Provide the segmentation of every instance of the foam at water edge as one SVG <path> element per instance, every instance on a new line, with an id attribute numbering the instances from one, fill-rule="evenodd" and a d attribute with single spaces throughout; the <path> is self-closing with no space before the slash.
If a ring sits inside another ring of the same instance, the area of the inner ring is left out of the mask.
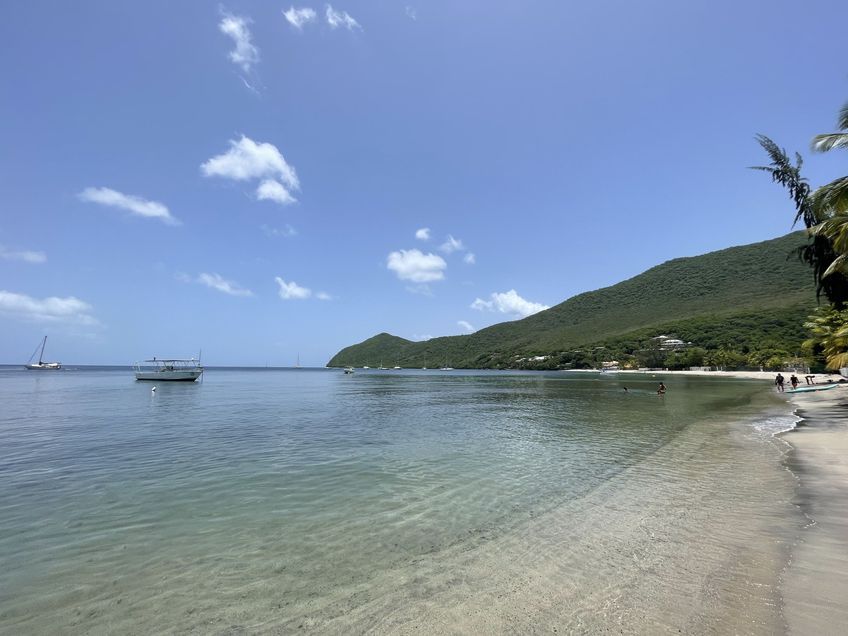
<path id="1" fill-rule="evenodd" d="M 762 418 L 752 422 L 753 428 L 759 432 L 770 435 L 772 437 L 788 431 L 794 430 L 803 419 L 794 411 L 788 414 L 771 414 Z"/>

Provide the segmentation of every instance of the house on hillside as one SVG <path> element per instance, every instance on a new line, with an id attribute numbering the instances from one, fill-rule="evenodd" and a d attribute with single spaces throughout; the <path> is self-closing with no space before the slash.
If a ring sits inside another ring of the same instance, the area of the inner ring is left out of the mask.
<path id="1" fill-rule="evenodd" d="M 660 335 L 652 338 L 652 339 L 660 350 L 667 351 L 683 349 L 693 344 L 690 342 L 685 342 L 680 339 L 665 335 Z"/>

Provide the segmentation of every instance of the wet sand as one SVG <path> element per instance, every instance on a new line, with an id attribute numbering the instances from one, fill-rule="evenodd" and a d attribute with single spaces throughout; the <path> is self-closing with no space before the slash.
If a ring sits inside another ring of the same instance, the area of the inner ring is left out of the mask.
<path id="1" fill-rule="evenodd" d="M 787 432 L 782 437 L 796 449 L 787 455 L 787 466 L 799 479 L 799 506 L 809 518 L 809 524 L 803 529 L 783 578 L 782 590 L 786 623 L 789 634 L 845 634 L 848 624 L 848 388 L 842 387 L 830 391 L 792 395 L 790 400 L 796 405 L 798 414 L 803 420 L 795 430 Z"/>

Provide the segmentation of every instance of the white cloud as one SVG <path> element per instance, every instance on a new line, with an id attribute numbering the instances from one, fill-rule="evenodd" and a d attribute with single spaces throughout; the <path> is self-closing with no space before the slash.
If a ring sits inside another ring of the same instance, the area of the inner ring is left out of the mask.
<path id="1" fill-rule="evenodd" d="M 196 282 L 230 295 L 237 296 L 253 296 L 253 292 L 240 286 L 236 283 L 225 279 L 216 273 L 202 273 L 197 277 Z"/>
<path id="2" fill-rule="evenodd" d="M 405 8 L 405 12 L 407 16 L 408 17 L 414 21 L 417 20 L 417 12 L 415 8 L 411 6 L 407 5 Z"/>
<path id="3" fill-rule="evenodd" d="M 229 54 L 230 61 L 241 67 L 245 73 L 250 72 L 251 66 L 259 61 L 259 49 L 251 43 L 251 32 L 248 27 L 250 19 L 225 13 L 219 25 L 220 31 L 234 40 L 235 48 Z"/>
<path id="4" fill-rule="evenodd" d="M 91 314 L 93 307 L 85 302 L 72 296 L 64 298 L 50 297 L 38 299 L 22 294 L 0 290 L 0 313 L 8 314 L 22 319 L 43 322 L 62 322 L 80 325 L 94 326 L 100 324 Z"/>
<path id="5" fill-rule="evenodd" d="M 425 254 L 417 249 L 393 251 L 387 256 L 387 268 L 395 272 L 399 280 L 406 280 L 417 283 L 426 283 L 444 279 L 444 271 L 448 266 L 442 257 L 431 253 Z"/>
<path id="6" fill-rule="evenodd" d="M 299 30 L 302 30 L 304 24 L 316 21 L 317 13 L 313 9 L 305 7 L 296 9 L 292 6 L 288 10 L 283 12 L 283 14 L 288 22 L 293 26 Z"/>
<path id="7" fill-rule="evenodd" d="M 415 341 L 427 341 L 433 338 L 433 336 L 429 334 L 413 334 L 412 336 L 412 340 Z"/>
<path id="8" fill-rule="evenodd" d="M 332 29 L 343 27 L 352 30 L 356 28 L 362 28 L 360 24 L 351 16 L 345 11 L 338 11 L 328 4 L 326 6 L 326 18 L 327 22 Z"/>
<path id="9" fill-rule="evenodd" d="M 204 176 L 210 177 L 215 176 L 241 181 L 272 178 L 280 180 L 286 186 L 295 190 L 300 188 L 299 181 L 294 168 L 287 163 L 277 147 L 270 143 L 256 142 L 242 134 L 241 140 L 229 140 L 230 149 L 225 153 L 212 157 L 201 165 L 201 170 Z"/>
<path id="10" fill-rule="evenodd" d="M 276 180 L 269 179 L 261 182 L 256 192 L 258 200 L 270 200 L 278 203 L 282 205 L 288 205 L 296 202 L 296 200 L 286 188 Z"/>
<path id="11" fill-rule="evenodd" d="M 325 292 L 317 292 L 315 296 L 317 299 L 327 301 L 332 300 L 332 296 L 331 296 Z"/>
<path id="12" fill-rule="evenodd" d="M 1 245 L 0 246 L 0 258 L 7 260 L 15 260 L 33 264 L 41 264 L 47 262 L 47 257 L 45 253 L 40 251 L 24 250 L 10 250 Z"/>
<path id="13" fill-rule="evenodd" d="M 312 292 L 310 289 L 300 286 L 294 282 L 287 283 L 285 280 L 280 277 L 274 277 L 279 286 L 279 294 L 282 299 L 306 299 L 312 297 Z"/>
<path id="14" fill-rule="evenodd" d="M 475 331 L 474 327 L 468 322 L 463 320 L 458 320 L 457 325 L 467 332 L 470 333 Z"/>
<path id="15" fill-rule="evenodd" d="M 476 262 L 476 258 L 474 253 L 469 252 L 463 257 L 463 261 L 467 264 L 475 264 Z"/>
<path id="16" fill-rule="evenodd" d="M 489 301 L 478 298 L 471 304 L 471 308 L 482 311 L 485 310 L 508 314 L 515 314 L 525 317 L 539 312 L 549 308 L 547 305 L 533 302 L 523 299 L 514 289 L 503 293 L 492 293 Z"/>
<path id="17" fill-rule="evenodd" d="M 425 241 L 429 240 L 431 236 L 431 232 L 430 228 L 424 227 L 416 230 L 415 234 L 415 238 L 419 240 Z"/>
<path id="18" fill-rule="evenodd" d="M 168 208 L 162 203 L 145 199 L 138 196 L 124 194 L 109 188 L 103 187 L 97 188 L 89 187 L 78 194 L 78 198 L 83 201 L 126 210 L 137 216 L 158 219 L 169 225 L 179 225 L 180 221 L 171 215 Z"/>
<path id="19" fill-rule="evenodd" d="M 273 237 L 285 237 L 287 238 L 296 236 L 298 233 L 295 228 L 288 224 L 281 228 L 272 227 L 262 224 L 260 228 L 266 236 Z"/>
<path id="20" fill-rule="evenodd" d="M 243 135 L 239 140 L 229 140 L 230 147 L 227 152 L 215 156 L 200 165 L 202 174 L 208 177 L 220 177 L 239 181 L 262 180 L 256 191 L 257 198 L 261 200 L 271 200 L 281 204 L 289 204 L 297 201 L 290 192 L 300 190 L 300 183 L 294 167 L 288 163 L 275 145 L 265 142 L 257 142 Z"/>
<path id="21" fill-rule="evenodd" d="M 455 239 L 452 235 L 448 235 L 446 241 L 438 248 L 446 254 L 450 254 L 456 251 L 460 251 L 466 249 L 461 240 Z"/>

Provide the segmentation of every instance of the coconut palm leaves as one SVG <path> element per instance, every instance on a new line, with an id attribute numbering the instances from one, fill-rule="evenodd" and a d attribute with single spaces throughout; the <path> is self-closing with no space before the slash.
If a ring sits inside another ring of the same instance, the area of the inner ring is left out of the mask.
<path id="1" fill-rule="evenodd" d="M 848 310 L 839 310 L 830 307 L 818 309 L 805 325 L 812 337 L 804 343 L 804 347 L 812 352 L 819 351 L 825 356 L 828 369 L 837 369 L 848 366 Z"/>
<path id="2" fill-rule="evenodd" d="M 837 179 L 815 190 L 808 198 L 813 217 L 819 220 L 819 224 L 811 229 L 811 234 L 815 237 L 825 237 L 830 241 L 837 256 L 824 273 L 825 278 L 837 272 L 843 275 L 848 274 L 848 175 Z M 848 148 L 848 102 L 842 108 L 839 114 L 837 126 L 842 132 L 819 135 L 814 138 L 812 145 L 813 151 L 824 152 L 837 148 Z"/>
<path id="3" fill-rule="evenodd" d="M 807 228 L 811 227 L 818 222 L 813 213 L 810 198 L 811 188 L 806 179 L 801 176 L 801 169 L 803 162 L 801 155 L 796 152 L 794 165 L 785 151 L 772 140 L 766 136 L 761 134 L 756 136 L 757 141 L 763 148 L 771 159 L 771 163 L 767 166 L 754 166 L 750 169 L 765 171 L 770 174 L 773 181 L 781 185 L 787 190 L 795 205 L 796 213 L 793 226 L 802 218 Z"/>
<path id="4" fill-rule="evenodd" d="M 844 132 L 817 135 L 813 140 L 812 145 L 813 150 L 819 152 L 826 152 L 835 148 L 848 148 L 848 102 L 840 110 L 837 123 L 837 128 Z"/>
<path id="5" fill-rule="evenodd" d="M 808 243 L 798 248 L 797 256 L 811 267 L 818 297 L 824 296 L 832 303 L 840 307 L 848 303 L 848 258 L 839 259 L 840 255 L 835 250 L 830 237 L 831 229 L 816 231 L 822 222 L 828 219 L 828 215 L 820 216 L 822 208 L 815 208 L 812 190 L 806 179 L 801 176 L 802 158 L 797 152 L 794 163 L 785 151 L 772 140 L 764 135 L 758 135 L 757 140 L 771 159 L 769 166 L 755 166 L 751 169 L 761 170 L 770 174 L 773 181 L 784 187 L 788 192 L 795 205 L 796 214 L 792 225 L 802 220 L 810 235 Z"/>

